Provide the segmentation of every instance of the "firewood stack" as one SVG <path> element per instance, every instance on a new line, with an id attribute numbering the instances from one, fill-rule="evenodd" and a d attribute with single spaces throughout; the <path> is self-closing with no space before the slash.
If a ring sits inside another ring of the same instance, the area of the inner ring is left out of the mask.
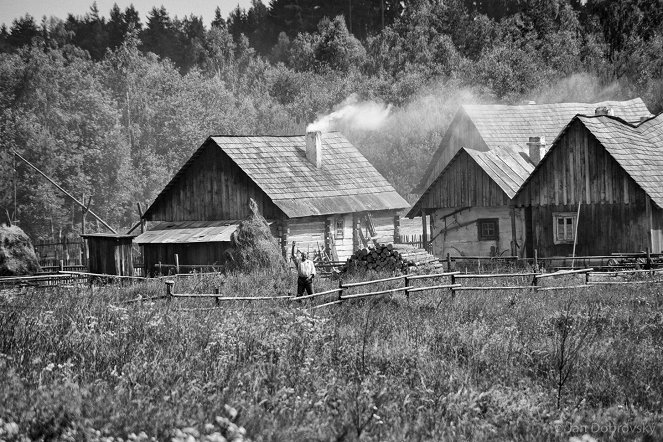
<path id="1" fill-rule="evenodd" d="M 378 244 L 357 250 L 348 260 L 346 268 L 350 272 L 371 270 L 376 271 L 397 271 L 407 272 L 409 267 L 416 267 L 426 265 L 430 265 L 435 267 L 440 266 L 439 259 L 429 253 L 425 250 L 402 244 Z"/>

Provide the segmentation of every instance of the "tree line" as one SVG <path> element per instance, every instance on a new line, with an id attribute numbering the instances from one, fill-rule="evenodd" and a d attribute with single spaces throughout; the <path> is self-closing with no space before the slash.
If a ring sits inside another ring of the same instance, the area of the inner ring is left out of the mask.
<path id="1" fill-rule="evenodd" d="M 125 228 L 137 221 L 136 201 L 146 206 L 206 137 L 213 134 L 299 134 L 319 115 L 330 111 L 349 97 L 394 105 L 387 125 L 375 132 L 355 127 L 338 127 L 394 185 L 406 197 L 418 180 L 460 103 L 585 101 L 642 97 L 653 113 L 663 109 L 663 5 L 650 1 L 568 0 L 413 0 L 404 2 L 385 0 L 354 0 L 340 3 L 317 0 L 254 0 L 248 10 L 237 8 L 224 18 L 218 8 L 209 28 L 200 17 L 171 18 L 165 7 L 152 8 L 143 24 L 133 5 L 122 10 L 115 4 L 106 20 L 94 3 L 86 15 L 43 18 L 39 24 L 28 15 L 0 28 L 0 166 L 2 173 L 2 205 L 32 236 L 49 236 L 54 230 L 75 231 L 83 215 L 43 180 L 13 158 L 13 148 L 78 196 L 92 197 L 92 209 L 113 224 Z"/>

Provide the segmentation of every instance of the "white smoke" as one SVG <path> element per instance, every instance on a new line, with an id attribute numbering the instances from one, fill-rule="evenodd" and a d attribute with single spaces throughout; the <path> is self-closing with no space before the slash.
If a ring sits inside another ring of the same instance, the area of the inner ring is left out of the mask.
<path id="1" fill-rule="evenodd" d="M 328 132 L 334 130 L 346 129 L 347 130 L 356 130 L 373 131 L 381 128 L 389 117 L 392 106 L 370 101 L 364 101 L 360 102 L 356 94 L 352 94 L 340 104 L 336 106 L 334 111 L 328 114 L 319 117 L 315 122 L 308 125 L 306 129 L 307 132 L 314 131 Z"/>

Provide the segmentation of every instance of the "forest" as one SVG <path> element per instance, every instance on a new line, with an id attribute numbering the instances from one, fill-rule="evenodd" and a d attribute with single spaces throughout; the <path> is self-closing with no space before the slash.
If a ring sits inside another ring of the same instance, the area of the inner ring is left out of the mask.
<path id="1" fill-rule="evenodd" d="M 652 113 L 663 111 L 663 3 L 644 0 L 498 0 L 357 0 L 339 3 L 319 0 L 254 0 L 248 10 L 237 7 L 225 19 L 218 8 L 208 27 L 201 16 L 172 17 L 164 7 L 154 7 L 143 21 L 134 7 L 100 12 L 94 2 L 87 13 L 37 19 L 28 15 L 0 27 L 0 220 L 10 217 L 35 239 L 79 233 L 83 211 L 13 155 L 16 151 L 80 199 L 91 200 L 91 209 L 118 229 L 125 230 L 138 220 L 137 201 L 145 208 L 198 146 L 211 134 L 302 134 L 309 123 L 345 104 L 383 106 L 390 113 L 380 127 L 366 127 L 360 119 L 338 122 L 334 128 L 350 139 L 403 196 L 413 201 L 412 191 L 460 104 L 583 101 L 642 97 Z M 103 231 L 103 227 L 90 224 L 87 231 Z"/>

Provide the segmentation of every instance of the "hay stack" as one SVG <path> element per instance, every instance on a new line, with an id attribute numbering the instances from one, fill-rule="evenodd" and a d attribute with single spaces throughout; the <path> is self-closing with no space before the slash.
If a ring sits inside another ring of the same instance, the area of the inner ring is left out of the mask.
<path id="1" fill-rule="evenodd" d="M 40 270 L 37 257 L 32 244 L 28 236 L 17 226 L 7 226 L 3 223 L 0 227 L 0 276 L 13 276 L 32 275 Z"/>
<path id="2" fill-rule="evenodd" d="M 252 213 L 248 218 L 241 222 L 237 229 L 231 236 L 232 249 L 228 253 L 227 265 L 229 269 L 250 272 L 259 269 L 264 269 L 278 271 L 286 271 L 287 267 L 282 255 L 280 245 L 271 232 L 269 225 L 259 212 L 258 206 L 254 200 L 250 199 L 249 207 Z"/>

